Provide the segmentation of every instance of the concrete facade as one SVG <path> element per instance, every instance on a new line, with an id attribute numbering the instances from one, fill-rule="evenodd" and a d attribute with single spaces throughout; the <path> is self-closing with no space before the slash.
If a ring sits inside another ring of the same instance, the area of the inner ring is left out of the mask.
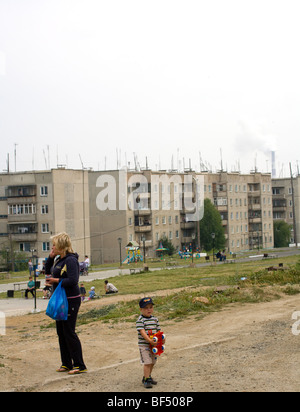
<path id="1" fill-rule="evenodd" d="M 221 214 L 226 238 L 226 250 L 232 252 L 241 252 L 247 250 L 273 247 L 272 183 L 270 174 L 255 173 L 244 175 L 237 173 L 197 173 L 190 171 L 184 173 L 144 170 L 138 172 L 126 170 L 120 171 L 103 171 L 73 170 L 60 168 L 46 171 L 0 174 L 0 241 L 3 247 L 25 252 L 29 258 L 33 249 L 40 258 L 47 258 L 50 247 L 50 236 L 61 231 L 68 231 L 73 241 L 74 246 L 82 261 L 85 254 L 89 255 L 92 263 L 120 262 L 120 248 L 119 239 L 121 239 L 121 256 L 122 262 L 126 257 L 126 245 L 135 241 L 142 249 L 145 242 L 146 256 L 153 257 L 162 237 L 167 237 L 178 251 L 186 247 L 199 248 L 199 224 L 190 218 L 197 210 L 197 201 L 209 198 Z M 201 196 L 196 195 L 200 186 Z M 299 183 L 296 190 L 299 198 Z"/>
<path id="2" fill-rule="evenodd" d="M 90 172 L 90 199 L 91 233 L 92 255 L 102 262 L 119 260 L 118 238 L 122 238 L 122 259 L 126 258 L 124 248 L 130 242 L 137 242 L 142 249 L 145 240 L 146 256 L 153 257 L 162 237 L 167 237 L 172 243 L 177 251 L 193 245 L 194 249 L 199 247 L 199 240 L 198 223 L 192 221 L 188 218 L 189 214 L 185 207 L 190 202 L 195 203 L 195 180 L 200 176 L 203 181 L 203 196 L 210 199 L 221 215 L 225 232 L 227 251 L 238 252 L 254 249 L 272 248 L 274 244 L 273 233 L 272 186 L 270 174 L 255 173 L 247 175 L 235 173 L 198 174 L 194 172 L 183 173 L 157 172 L 147 170 L 140 172 L 126 172 L 126 176 L 120 179 L 119 172 Z M 97 185 L 104 175 L 116 182 L 116 210 L 100 210 L 95 201 L 107 188 Z M 120 203 L 120 192 L 125 199 L 125 210 L 119 210 Z M 125 179 L 126 188 L 120 191 L 120 182 Z M 193 183 L 189 185 L 184 183 L 187 176 L 191 178 Z M 140 182 L 140 186 L 133 185 L 135 180 Z M 181 204 L 179 194 L 183 193 Z"/>
<path id="3" fill-rule="evenodd" d="M 26 253 L 28 257 L 33 254 L 41 258 L 47 257 L 51 248 L 50 238 L 52 234 L 64 231 L 68 232 L 74 241 L 74 247 L 82 260 L 85 254 L 90 254 L 90 233 L 88 171 L 56 169 L 49 171 L 0 174 L 0 240 L 2 247 Z"/>

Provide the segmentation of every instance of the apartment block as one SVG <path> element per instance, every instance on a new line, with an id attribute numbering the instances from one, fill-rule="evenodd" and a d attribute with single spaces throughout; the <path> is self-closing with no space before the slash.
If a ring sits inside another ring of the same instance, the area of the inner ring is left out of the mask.
<path id="1" fill-rule="evenodd" d="M 296 243 L 294 228 L 294 216 L 296 223 L 297 243 L 300 244 L 300 177 L 299 175 L 295 178 L 293 178 L 293 190 L 292 187 L 292 183 L 291 178 L 276 179 L 272 179 L 273 205 L 273 217 L 274 221 L 282 220 L 289 224 L 292 228 L 292 235 L 290 240 L 292 244 Z M 294 188 L 294 194 L 292 193 Z"/>
<path id="2" fill-rule="evenodd" d="M 272 191 L 271 174 L 253 173 L 247 174 L 220 172 L 215 174 L 207 174 L 205 177 L 205 196 L 211 200 L 220 213 L 222 220 L 225 233 L 227 250 L 233 252 L 238 252 L 255 249 L 270 248 L 274 247 L 273 230 Z"/>
<path id="3" fill-rule="evenodd" d="M 63 231 L 68 232 L 73 240 L 74 247 L 82 261 L 85 254 L 89 255 L 93 264 L 123 261 L 127 255 L 126 246 L 130 243 L 139 244 L 142 250 L 145 244 L 146 257 L 155 257 L 161 237 L 167 237 L 178 251 L 192 247 L 199 248 L 199 217 L 195 216 L 201 209 L 204 198 L 209 198 L 220 213 L 225 231 L 227 252 L 241 252 L 247 250 L 273 247 L 273 216 L 272 199 L 272 184 L 270 174 L 254 173 L 244 175 L 237 173 L 196 173 L 190 170 L 184 173 L 146 170 L 138 171 L 126 170 L 104 171 L 59 169 L 44 171 L 0 174 L 0 242 L 4 247 L 25 252 L 29 258 L 33 252 L 41 258 L 47 257 L 51 248 L 50 235 Z"/>
<path id="4" fill-rule="evenodd" d="M 93 258 L 98 262 L 115 261 L 119 260 L 118 239 L 122 238 L 122 261 L 126 256 L 125 246 L 131 242 L 137 242 L 142 248 L 145 241 L 146 256 L 155 257 L 160 238 L 167 237 L 178 251 L 191 246 L 199 248 L 199 224 L 191 219 L 190 214 L 196 210 L 187 210 L 186 205 L 194 205 L 196 209 L 196 180 L 200 178 L 203 185 L 203 198 L 209 198 L 221 214 L 226 240 L 226 250 L 233 252 L 239 252 L 251 249 L 273 248 L 273 237 L 272 185 L 270 174 L 254 173 L 247 175 L 222 172 L 214 174 L 209 173 L 199 174 L 192 172 L 183 173 L 145 170 L 140 172 L 125 171 L 122 178 L 119 171 L 101 172 L 89 172 L 90 191 L 91 249 Z M 104 201 L 108 205 L 99 205 L 95 199 Z M 107 189 L 111 183 L 112 193 Z"/>
<path id="5" fill-rule="evenodd" d="M 156 250 L 162 237 L 167 237 L 177 250 L 187 247 L 195 240 L 197 232 L 195 222 L 188 222 L 189 213 L 184 206 L 193 199 L 193 183 L 185 184 L 185 174 L 158 172 L 148 170 L 140 171 L 123 171 L 89 172 L 90 202 L 91 241 L 91 250 L 93 262 L 104 262 L 118 261 L 120 257 L 119 244 L 118 239 L 122 239 L 121 255 L 123 261 L 126 257 L 126 245 L 132 242 L 138 243 L 143 248 L 145 243 L 146 256 L 151 257 L 156 256 Z M 190 182 L 194 182 L 191 175 Z M 183 199 L 187 199 L 186 204 Z"/>
<path id="6" fill-rule="evenodd" d="M 89 202 L 88 171 L 57 169 L 49 171 L 0 174 L 0 237 L 1 247 L 27 253 L 27 256 L 36 255 L 40 258 L 47 257 L 51 248 L 50 235 L 63 231 L 67 231 L 74 240 L 74 246 L 81 258 L 90 253 L 90 235 Z"/>

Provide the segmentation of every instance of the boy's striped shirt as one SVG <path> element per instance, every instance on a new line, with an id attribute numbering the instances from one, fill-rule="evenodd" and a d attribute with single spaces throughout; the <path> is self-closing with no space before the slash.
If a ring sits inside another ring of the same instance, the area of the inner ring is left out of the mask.
<path id="1" fill-rule="evenodd" d="M 140 330 L 145 330 L 148 335 L 149 335 L 149 330 L 150 332 L 151 330 L 150 334 L 153 335 L 159 331 L 161 330 L 159 323 L 158 318 L 152 316 L 148 318 L 143 316 L 144 315 L 140 315 L 136 322 L 136 326 L 138 333 L 138 345 L 141 346 L 147 345 L 148 347 L 149 343 L 141 336 Z"/>

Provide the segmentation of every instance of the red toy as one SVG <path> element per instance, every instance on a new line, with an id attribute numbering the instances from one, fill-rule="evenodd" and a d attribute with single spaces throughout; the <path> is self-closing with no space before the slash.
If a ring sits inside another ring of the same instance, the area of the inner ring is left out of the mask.
<path id="1" fill-rule="evenodd" d="M 151 339 L 153 339 L 154 342 L 158 344 L 155 346 L 150 345 L 153 354 L 158 355 L 160 356 L 163 352 L 164 352 L 165 348 L 163 344 L 164 339 L 165 341 L 165 336 L 162 331 L 157 332 L 156 334 L 152 335 L 152 331 L 150 331 L 149 335 Z"/>

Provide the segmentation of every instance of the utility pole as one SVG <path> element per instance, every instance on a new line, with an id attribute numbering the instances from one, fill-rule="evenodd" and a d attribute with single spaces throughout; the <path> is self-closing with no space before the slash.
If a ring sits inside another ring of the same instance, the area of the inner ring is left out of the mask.
<path id="1" fill-rule="evenodd" d="M 293 217 L 294 235 L 294 237 L 296 248 L 298 247 L 297 227 L 296 224 L 296 214 L 295 201 L 294 184 L 293 179 L 292 166 L 290 162 L 291 185 L 292 195 L 292 199 Z"/>

